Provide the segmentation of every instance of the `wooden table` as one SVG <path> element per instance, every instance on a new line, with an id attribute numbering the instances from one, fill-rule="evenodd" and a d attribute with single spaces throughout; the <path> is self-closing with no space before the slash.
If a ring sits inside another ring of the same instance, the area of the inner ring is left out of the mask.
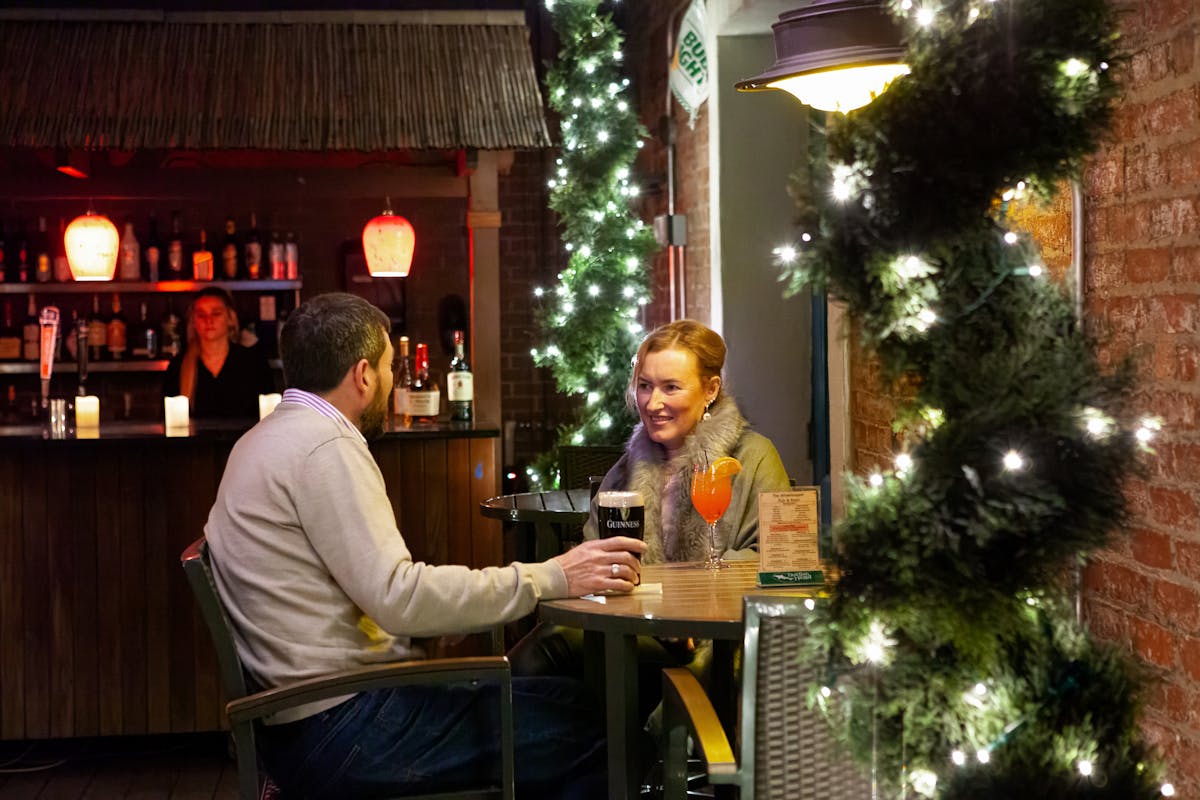
<path id="1" fill-rule="evenodd" d="M 638 742 L 637 635 L 712 639 L 714 644 L 713 697 L 732 695 L 732 657 L 742 636 L 743 597 L 749 594 L 780 594 L 790 596 L 819 596 L 824 587 L 765 589 L 756 586 L 758 561 L 734 561 L 729 569 L 714 571 L 704 569 L 697 563 L 675 563 L 644 566 L 642 576 L 643 585 L 661 584 L 662 594 L 639 591 L 629 595 L 607 595 L 603 603 L 581 598 L 541 602 L 538 609 L 542 620 L 583 629 L 587 640 L 602 639 L 603 682 L 607 715 L 609 783 L 609 800 L 627 800 L 638 796 L 640 776 L 626 767 L 639 763 Z M 590 666 L 598 659 L 588 658 L 585 663 Z"/>
<path id="2" fill-rule="evenodd" d="M 562 528 L 569 526 L 582 525 L 587 519 L 589 514 L 590 494 L 587 488 L 566 491 L 562 490 L 505 495 L 489 498 L 480 504 L 481 513 L 484 517 L 503 520 L 508 522 L 533 525 L 534 561 L 546 560 L 562 552 Z"/>

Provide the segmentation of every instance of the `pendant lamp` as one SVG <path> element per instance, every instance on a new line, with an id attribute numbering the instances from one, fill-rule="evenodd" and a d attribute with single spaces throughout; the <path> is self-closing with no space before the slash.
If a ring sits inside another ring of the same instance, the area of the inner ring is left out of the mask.
<path id="1" fill-rule="evenodd" d="M 72 275 L 75 281 L 112 281 L 117 265 L 119 236 L 116 227 L 107 217 L 95 214 L 90 208 L 87 213 L 74 219 L 67 227 L 64 234 L 64 246 Z"/>
<path id="2" fill-rule="evenodd" d="M 385 210 L 379 215 L 370 220 L 363 229 L 362 240 L 368 271 L 373 278 L 392 277 L 406 277 L 409 273 L 415 246 L 415 233 L 411 224 L 404 218 L 394 214 L 390 207 L 390 198 L 385 201 Z"/>
<path id="3" fill-rule="evenodd" d="M 773 27 L 776 60 L 763 74 L 735 84 L 739 91 L 785 90 L 803 103 L 822 110 L 845 112 L 865 105 L 884 92 L 892 80 L 909 72 L 902 60 L 905 50 L 897 23 L 878 0 L 814 0 L 810 5 L 781 14 Z"/>

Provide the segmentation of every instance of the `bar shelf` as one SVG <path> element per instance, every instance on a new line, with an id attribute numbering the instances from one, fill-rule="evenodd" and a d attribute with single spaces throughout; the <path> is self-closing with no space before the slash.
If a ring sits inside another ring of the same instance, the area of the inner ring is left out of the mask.
<path id="1" fill-rule="evenodd" d="M 207 281 L 181 280 L 150 282 L 114 280 L 110 281 L 46 283 L 0 283 L 0 294 L 70 294 L 109 293 L 196 293 L 209 286 L 217 286 L 232 292 L 247 291 L 267 292 L 299 290 L 303 283 L 299 280 L 221 280 Z"/>

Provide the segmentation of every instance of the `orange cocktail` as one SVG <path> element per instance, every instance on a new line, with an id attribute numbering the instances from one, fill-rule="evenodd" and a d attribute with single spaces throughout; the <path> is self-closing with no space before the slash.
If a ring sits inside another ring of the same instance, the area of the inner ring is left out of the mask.
<path id="1" fill-rule="evenodd" d="M 691 499 L 696 510 L 709 525 L 710 543 L 710 553 L 704 567 L 714 569 L 730 566 L 722 557 L 723 548 L 718 541 L 716 524 L 730 504 L 732 489 L 731 482 L 733 475 L 740 471 L 741 465 L 736 459 L 729 457 L 720 457 L 707 466 L 698 464 L 694 466 L 691 490 Z"/>

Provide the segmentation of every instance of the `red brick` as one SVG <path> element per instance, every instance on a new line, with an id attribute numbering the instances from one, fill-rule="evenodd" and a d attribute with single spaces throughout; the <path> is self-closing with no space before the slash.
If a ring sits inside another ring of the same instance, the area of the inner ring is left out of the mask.
<path id="1" fill-rule="evenodd" d="M 1147 132 L 1153 136 L 1161 136 L 1177 132 L 1186 128 L 1197 119 L 1197 102 L 1196 87 L 1192 86 L 1172 93 L 1149 103 L 1147 109 L 1145 123 Z"/>
<path id="2" fill-rule="evenodd" d="M 1180 664 L 1189 677 L 1200 682 L 1200 638 L 1190 637 L 1181 637 L 1178 643 Z"/>
<path id="3" fill-rule="evenodd" d="M 1185 526 L 1190 522 L 1194 522 L 1196 517 L 1196 505 L 1190 493 L 1184 490 L 1151 486 L 1149 492 L 1151 503 L 1151 517 L 1156 521 L 1166 525 L 1175 526 Z"/>
<path id="4" fill-rule="evenodd" d="M 1126 274 L 1131 282 L 1136 283 L 1158 282 L 1167 278 L 1170 266 L 1170 250 L 1166 248 L 1154 248 L 1150 249 L 1131 249 L 1126 252 Z"/>
<path id="5" fill-rule="evenodd" d="M 1085 615 L 1088 630 L 1098 639 L 1122 646 L 1128 641 L 1128 616 L 1124 611 L 1089 596 L 1085 608 Z"/>
<path id="6" fill-rule="evenodd" d="M 1200 296 L 1193 294 L 1178 294 L 1176 295 L 1158 295 L 1152 302 L 1152 315 L 1156 320 L 1161 316 L 1163 328 L 1168 333 L 1191 333 L 1196 331 L 1197 325 L 1197 306 L 1200 302 Z"/>
<path id="7" fill-rule="evenodd" d="M 1098 557 L 1089 564 L 1084 580 L 1086 589 L 1100 597 L 1109 598 L 1133 607 L 1143 606 L 1150 594 L 1151 585 L 1148 577 L 1125 566 Z"/>
<path id="8" fill-rule="evenodd" d="M 1200 282 L 1200 248 L 1194 247 L 1176 247 L 1172 249 L 1171 279 L 1178 283 L 1191 283 Z"/>
<path id="9" fill-rule="evenodd" d="M 1138 194 L 1148 192 L 1167 183 L 1169 178 L 1169 167 L 1161 152 L 1145 144 L 1130 149 L 1126 156 L 1125 167 L 1125 189 L 1131 194 Z"/>
<path id="10" fill-rule="evenodd" d="M 1195 581 L 1200 581 L 1200 542 L 1176 539 L 1175 546 L 1176 567 L 1181 575 Z"/>
<path id="11" fill-rule="evenodd" d="M 1125 192 L 1125 155 L 1123 150 L 1117 149 L 1098 155 L 1089 165 L 1086 171 L 1085 185 L 1088 193 L 1103 196 L 1113 196 Z"/>
<path id="12" fill-rule="evenodd" d="M 1150 567 L 1162 569 L 1169 569 L 1172 565 L 1172 555 L 1171 538 L 1164 534 L 1154 531 L 1142 529 L 1133 531 L 1131 537 L 1131 554 L 1138 562 Z"/>
<path id="13" fill-rule="evenodd" d="M 1171 667 L 1174 663 L 1175 638 L 1169 631 L 1157 624 L 1138 617 L 1130 617 L 1131 639 L 1135 653 L 1146 662 L 1163 667 Z"/>
<path id="14" fill-rule="evenodd" d="M 1167 720 L 1178 723 L 1183 722 L 1188 722 L 1193 715 L 1187 691 L 1181 686 L 1165 682 L 1159 682 L 1151 685 L 1144 694 L 1148 708 L 1160 709 Z"/>
<path id="15" fill-rule="evenodd" d="M 1193 140 L 1175 145 L 1167 150 L 1165 158 L 1167 165 L 1168 177 L 1166 183 L 1171 186 L 1182 186 L 1189 187 L 1200 180 L 1200 140 Z"/>
<path id="16" fill-rule="evenodd" d="M 1189 587 L 1163 579 L 1154 582 L 1154 605 L 1158 618 L 1172 630 L 1189 633 L 1195 633 L 1200 614 L 1200 593 Z"/>

